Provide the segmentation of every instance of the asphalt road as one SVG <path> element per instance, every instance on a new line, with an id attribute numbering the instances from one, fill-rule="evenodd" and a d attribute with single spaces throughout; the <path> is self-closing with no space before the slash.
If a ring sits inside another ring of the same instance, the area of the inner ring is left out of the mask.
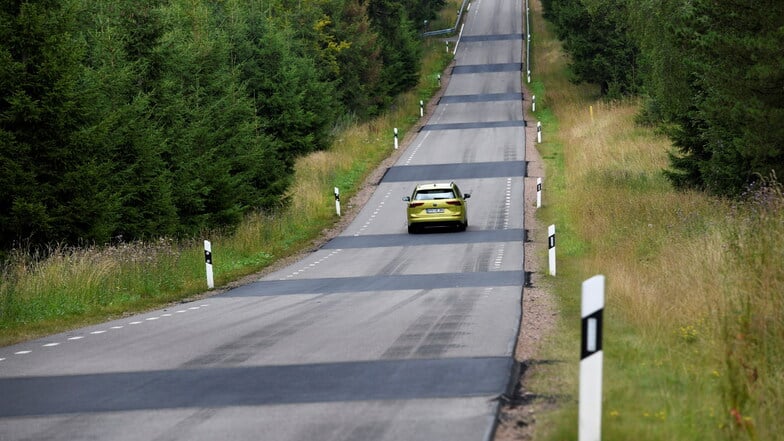
<path id="1" fill-rule="evenodd" d="M 522 10 L 521 1 L 479 0 L 472 3 L 456 56 L 456 64 L 446 92 L 427 124 L 381 182 L 368 203 L 340 236 L 300 261 L 254 283 L 199 301 L 0 349 L 0 440 L 482 440 L 491 437 L 500 394 L 507 390 L 513 369 L 513 352 L 519 324 L 523 277 L 523 181 L 525 169 L 521 84 Z M 451 180 L 473 196 L 468 201 L 469 229 L 465 232 L 440 231 L 408 236 L 402 199 L 419 182 Z"/>

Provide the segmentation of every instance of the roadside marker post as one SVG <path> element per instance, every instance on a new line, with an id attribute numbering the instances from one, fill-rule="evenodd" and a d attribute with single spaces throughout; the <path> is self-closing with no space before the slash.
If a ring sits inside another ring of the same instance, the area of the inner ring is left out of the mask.
<path id="1" fill-rule="evenodd" d="M 541 207 L 542 193 L 542 178 L 540 177 L 538 178 L 537 179 L 537 185 L 536 190 L 537 188 L 536 201 L 536 207 L 539 208 Z"/>
<path id="2" fill-rule="evenodd" d="M 556 260 L 555 237 L 555 224 L 548 226 L 548 241 L 549 263 L 549 273 L 552 277 L 556 275 Z"/>
<path id="3" fill-rule="evenodd" d="M 529 70 L 527 70 L 527 82 L 530 83 L 531 81 L 531 71 Z"/>
<path id="4" fill-rule="evenodd" d="M 204 249 L 206 269 L 207 285 L 210 290 L 214 288 L 213 267 L 211 248 L 211 242 L 207 240 L 204 240 Z"/>
<path id="5" fill-rule="evenodd" d="M 423 100 L 420 100 L 419 105 L 420 103 L 420 117 L 423 117 L 424 115 L 424 104 Z"/>
<path id="6" fill-rule="evenodd" d="M 579 424 L 578 441 L 600 441 L 601 437 L 602 381 L 603 359 L 602 343 L 603 313 L 605 298 L 605 276 L 597 275 L 583 282 L 582 287 L 581 307 L 582 327 L 580 374 L 579 397 Z"/>
<path id="7" fill-rule="evenodd" d="M 536 97 L 534 94 L 532 97 L 532 112 L 535 112 L 536 110 Z"/>
<path id="8" fill-rule="evenodd" d="M 537 142 L 540 143 L 542 142 L 542 129 L 541 122 L 537 122 Z"/>
<path id="9" fill-rule="evenodd" d="M 337 216 L 340 217 L 341 215 L 340 199 L 339 194 L 339 188 L 334 186 L 334 190 L 335 204 Z"/>
<path id="10" fill-rule="evenodd" d="M 394 130 L 394 149 L 396 149 L 396 151 L 399 147 L 398 134 L 398 128 L 395 127 Z"/>

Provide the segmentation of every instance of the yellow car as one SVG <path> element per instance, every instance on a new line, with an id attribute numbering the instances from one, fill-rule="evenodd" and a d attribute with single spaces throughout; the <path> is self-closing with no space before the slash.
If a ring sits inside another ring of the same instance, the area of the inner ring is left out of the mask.
<path id="1" fill-rule="evenodd" d="M 420 227 L 440 225 L 454 226 L 460 231 L 465 231 L 468 225 L 466 199 L 471 198 L 469 193 L 463 194 L 455 183 L 434 183 L 417 185 L 413 191 L 412 195 L 404 197 L 403 201 L 408 202 L 407 211 L 408 233 L 415 233 Z"/>

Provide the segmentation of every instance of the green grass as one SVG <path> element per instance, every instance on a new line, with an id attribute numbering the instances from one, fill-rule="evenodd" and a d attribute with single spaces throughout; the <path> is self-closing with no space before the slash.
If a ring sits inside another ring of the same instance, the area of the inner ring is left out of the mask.
<path id="1" fill-rule="evenodd" d="M 45 258 L 19 251 L 0 271 L 0 345 L 5 345 L 161 306 L 202 294 L 207 289 L 202 239 L 178 242 L 163 238 L 157 241 L 84 248 L 54 247 Z M 239 278 L 262 270 L 278 260 L 308 249 L 318 237 L 338 220 L 335 210 L 333 188 L 339 187 L 342 201 L 348 201 L 356 192 L 368 174 L 393 151 L 393 127 L 399 127 L 401 140 L 419 118 L 419 99 L 427 100 L 438 91 L 438 76 L 452 60 L 438 40 L 425 41 L 426 54 L 423 61 L 419 84 L 414 90 L 399 97 L 391 110 L 378 118 L 363 124 L 349 124 L 335 132 L 335 144 L 328 150 L 303 157 L 296 164 L 294 182 L 290 190 L 292 204 L 280 213 L 253 213 L 232 232 L 211 232 L 204 235 L 212 244 L 215 284 L 218 289 Z"/>
<path id="2" fill-rule="evenodd" d="M 600 102 L 594 86 L 570 84 L 564 55 L 539 14 L 534 20 L 536 117 L 542 121 L 545 135 L 538 147 L 546 165 L 544 207 L 536 214 L 542 225 L 556 224 L 558 231 L 558 276 L 546 279 L 558 304 L 559 320 L 557 330 L 540 347 L 536 358 L 561 362 L 536 365 L 525 388 L 537 394 L 562 396 L 557 409 L 537 416 L 535 440 L 577 439 L 577 396 L 579 364 L 580 287 L 583 280 L 599 273 L 607 277 L 604 340 L 604 385 L 602 439 L 607 440 L 764 440 L 784 438 L 784 419 L 779 417 L 784 401 L 784 296 L 784 198 L 777 183 L 756 191 L 745 204 L 716 199 L 698 192 L 675 192 L 660 172 L 668 166 L 669 141 L 652 129 L 635 124 L 640 107 L 639 101 Z"/>
<path id="3" fill-rule="evenodd" d="M 429 30 L 433 31 L 452 28 L 455 24 L 459 10 L 464 0 L 447 0 L 445 6 L 438 15 L 436 19 L 432 20 L 429 26 Z"/>

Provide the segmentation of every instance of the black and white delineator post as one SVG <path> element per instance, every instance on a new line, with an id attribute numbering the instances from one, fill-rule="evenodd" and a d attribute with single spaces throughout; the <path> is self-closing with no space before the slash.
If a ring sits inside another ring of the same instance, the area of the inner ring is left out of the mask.
<path id="1" fill-rule="evenodd" d="M 214 287 L 213 268 L 211 248 L 211 242 L 207 240 L 204 240 L 204 249 L 206 269 L 206 273 L 208 289 L 213 289 Z"/>
<path id="2" fill-rule="evenodd" d="M 398 128 L 395 127 L 394 130 L 394 149 L 398 149 L 399 145 L 398 138 Z"/>
<path id="3" fill-rule="evenodd" d="M 535 112 L 536 110 L 536 97 L 534 94 L 532 97 L 532 112 Z"/>
<path id="4" fill-rule="evenodd" d="M 420 117 L 423 117 L 424 115 L 424 104 L 423 100 L 420 100 L 419 105 L 420 103 Z"/>
<path id="5" fill-rule="evenodd" d="M 339 218 L 341 215 L 340 199 L 339 194 L 339 189 L 338 187 L 334 187 L 334 192 L 335 202 L 336 212 Z"/>
<path id="6" fill-rule="evenodd" d="M 540 176 L 538 179 L 537 177 L 536 196 L 536 207 L 539 208 L 541 207 L 542 193 L 542 179 Z"/>
<path id="7" fill-rule="evenodd" d="M 603 358 L 602 339 L 605 279 L 603 275 L 597 275 L 583 282 L 581 303 L 582 331 L 579 396 L 579 441 L 600 441 L 601 437 L 602 383 Z"/>
<path id="8" fill-rule="evenodd" d="M 537 142 L 540 143 L 542 142 L 542 129 L 541 122 L 537 122 Z"/>
<path id="9" fill-rule="evenodd" d="M 548 243 L 549 265 L 549 273 L 552 277 L 556 275 L 556 260 L 555 237 L 555 225 L 550 225 L 548 228 Z"/>

